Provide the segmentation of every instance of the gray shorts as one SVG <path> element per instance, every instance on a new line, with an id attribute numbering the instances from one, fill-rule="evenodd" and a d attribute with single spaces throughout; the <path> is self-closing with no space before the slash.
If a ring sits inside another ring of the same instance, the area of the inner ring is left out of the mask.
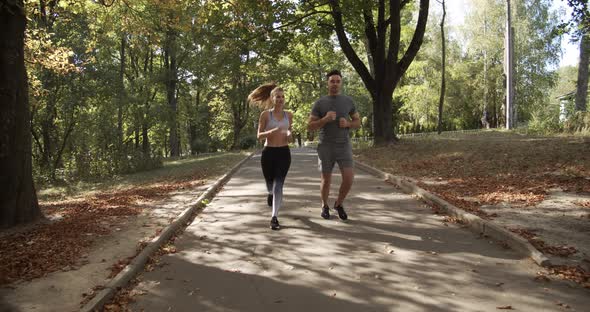
<path id="1" fill-rule="evenodd" d="M 323 173 L 331 173 L 336 162 L 340 169 L 353 167 L 352 148 L 351 144 L 347 143 L 343 144 L 332 144 L 320 143 L 317 148 L 318 160 L 318 169 Z"/>

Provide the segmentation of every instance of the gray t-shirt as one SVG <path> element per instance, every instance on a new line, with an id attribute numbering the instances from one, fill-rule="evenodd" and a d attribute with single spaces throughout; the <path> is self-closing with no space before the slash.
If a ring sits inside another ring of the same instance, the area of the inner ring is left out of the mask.
<path id="1" fill-rule="evenodd" d="M 314 103 L 311 113 L 314 116 L 322 118 L 330 111 L 335 111 L 337 116 L 336 120 L 328 122 L 320 129 L 319 136 L 319 143 L 335 143 L 337 144 L 350 143 L 349 130 L 348 128 L 339 128 L 339 117 L 344 117 L 350 120 L 350 115 L 357 112 L 352 99 L 348 96 L 340 95 L 332 96 L 328 95 L 322 97 Z"/>

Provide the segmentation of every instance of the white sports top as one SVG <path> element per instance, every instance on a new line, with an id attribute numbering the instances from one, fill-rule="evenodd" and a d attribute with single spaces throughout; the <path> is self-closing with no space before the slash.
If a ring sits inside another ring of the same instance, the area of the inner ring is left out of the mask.
<path id="1" fill-rule="evenodd" d="M 284 110 L 283 113 L 283 119 L 279 121 L 274 118 L 273 116 L 273 112 L 269 110 L 269 113 L 270 117 L 266 125 L 265 130 L 266 131 L 275 128 L 285 129 L 289 129 L 289 120 L 286 112 Z"/>

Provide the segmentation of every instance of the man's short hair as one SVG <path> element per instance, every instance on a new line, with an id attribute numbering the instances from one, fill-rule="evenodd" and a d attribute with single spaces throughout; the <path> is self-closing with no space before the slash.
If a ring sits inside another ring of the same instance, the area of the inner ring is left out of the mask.
<path id="1" fill-rule="evenodd" d="M 329 71 L 326 75 L 326 79 L 330 79 L 328 78 L 334 75 L 337 75 L 341 77 L 342 79 L 342 75 L 340 71 L 336 69 Z"/>

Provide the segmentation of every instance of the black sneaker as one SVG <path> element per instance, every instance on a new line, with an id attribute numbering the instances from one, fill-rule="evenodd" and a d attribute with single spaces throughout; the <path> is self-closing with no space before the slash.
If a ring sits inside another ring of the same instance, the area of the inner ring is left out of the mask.
<path id="1" fill-rule="evenodd" d="M 272 207 L 273 201 L 273 196 L 272 194 L 268 194 L 267 199 L 267 203 L 269 207 Z"/>
<path id="2" fill-rule="evenodd" d="M 276 216 L 274 217 L 272 217 L 270 223 L 270 228 L 273 230 L 278 230 L 280 229 L 280 225 Z"/>
<path id="3" fill-rule="evenodd" d="M 343 220 L 347 220 L 348 217 L 342 205 L 340 205 L 334 208 L 337 212 L 340 219 Z"/>
<path id="4" fill-rule="evenodd" d="M 329 219 L 330 218 L 329 207 L 330 206 L 324 205 L 322 209 L 321 217 L 325 219 Z"/>

